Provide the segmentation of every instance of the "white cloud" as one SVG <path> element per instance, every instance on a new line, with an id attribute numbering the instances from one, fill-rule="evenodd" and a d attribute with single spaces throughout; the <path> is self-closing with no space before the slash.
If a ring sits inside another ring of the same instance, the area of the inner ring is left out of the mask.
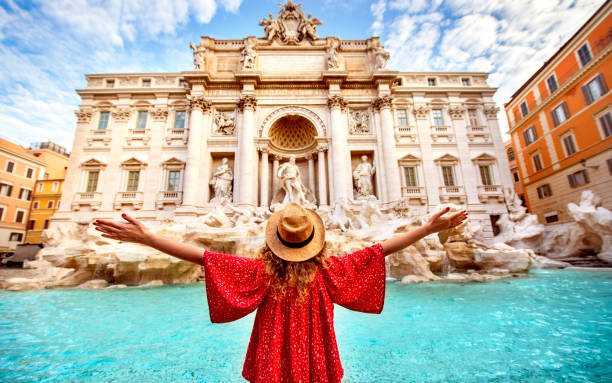
<path id="1" fill-rule="evenodd" d="M 384 30 L 384 26 L 383 21 L 386 8 L 386 0 L 378 0 L 378 1 L 370 5 L 370 9 L 374 16 L 376 20 L 371 24 L 371 29 L 376 37 L 377 36 L 381 35 Z"/>

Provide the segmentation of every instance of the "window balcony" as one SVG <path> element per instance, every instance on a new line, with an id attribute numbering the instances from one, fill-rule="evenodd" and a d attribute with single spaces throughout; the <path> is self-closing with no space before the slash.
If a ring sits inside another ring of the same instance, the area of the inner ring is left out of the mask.
<path id="1" fill-rule="evenodd" d="M 77 211 L 81 210 L 81 206 L 89 206 L 91 210 L 99 210 L 101 206 L 102 193 L 98 192 L 77 192 L 71 206 L 72 210 Z"/>
<path id="2" fill-rule="evenodd" d="M 414 126 L 395 126 L 396 139 L 399 141 L 399 140 L 403 138 L 407 138 L 410 142 L 414 143 L 417 142 L 417 134 L 416 127 Z"/>
<path id="3" fill-rule="evenodd" d="M 162 210 L 165 205 L 171 205 L 180 206 L 182 202 L 182 191 L 159 191 L 156 202 L 156 208 Z"/>
<path id="4" fill-rule="evenodd" d="M 486 126 L 476 126 L 470 125 L 472 126 L 467 126 L 467 130 L 468 134 L 472 133 L 473 134 L 479 134 L 488 133 L 488 127 Z"/>
<path id="5" fill-rule="evenodd" d="M 472 144 L 485 143 L 492 143 L 490 132 L 487 126 L 467 126 L 467 133 L 468 143 Z"/>
<path id="6" fill-rule="evenodd" d="M 409 201 L 415 200 L 420 204 L 427 204 L 427 197 L 426 192 L 424 187 L 414 186 L 403 186 L 402 189 L 402 199 Z"/>
<path id="7" fill-rule="evenodd" d="M 111 140 L 111 133 L 112 133 L 111 129 L 91 129 L 87 138 L 87 143 L 88 147 L 108 147 Z"/>
<path id="8" fill-rule="evenodd" d="M 119 210 L 125 205 L 132 205 L 136 209 L 141 209 L 143 202 L 143 192 L 133 191 L 125 191 L 123 192 L 117 192 L 115 197 L 114 206 L 114 210 Z"/>
<path id="9" fill-rule="evenodd" d="M 126 138 L 126 142 L 128 146 L 148 146 L 150 139 L 151 139 L 150 134 L 150 129 L 128 129 L 128 135 Z"/>
<path id="10" fill-rule="evenodd" d="M 478 185 L 478 196 L 480 201 L 484 203 L 488 202 L 490 199 L 495 200 L 500 203 L 504 203 L 504 196 L 501 185 Z"/>
<path id="11" fill-rule="evenodd" d="M 164 138 L 166 145 L 170 146 L 175 144 L 175 142 L 180 145 L 187 145 L 188 139 L 188 133 L 189 133 L 188 129 L 183 129 L 171 128 L 166 130 L 166 134 Z"/>
<path id="12" fill-rule="evenodd" d="M 463 186 L 440 186 L 439 191 L 440 201 L 443 203 L 459 201 L 459 203 L 466 203 L 466 197 L 465 192 Z"/>

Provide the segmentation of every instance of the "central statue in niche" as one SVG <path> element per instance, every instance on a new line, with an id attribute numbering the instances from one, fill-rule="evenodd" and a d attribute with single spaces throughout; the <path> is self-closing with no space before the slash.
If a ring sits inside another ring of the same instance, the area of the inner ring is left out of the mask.
<path id="1" fill-rule="evenodd" d="M 274 197 L 272 203 L 272 209 L 275 210 L 282 207 L 291 202 L 294 202 L 308 208 L 316 208 L 316 201 L 314 196 L 310 190 L 308 190 L 301 180 L 301 174 L 299 169 L 295 162 L 295 155 L 289 155 L 289 161 L 284 163 L 280 166 L 276 175 L 281 180 L 281 188 Z"/>

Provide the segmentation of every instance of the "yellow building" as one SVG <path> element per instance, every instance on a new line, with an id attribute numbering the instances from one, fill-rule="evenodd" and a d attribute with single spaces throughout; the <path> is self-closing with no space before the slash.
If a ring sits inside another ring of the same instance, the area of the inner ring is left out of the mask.
<path id="1" fill-rule="evenodd" d="M 40 244 L 42 241 L 42 234 L 43 230 L 47 229 L 51 217 L 59 207 L 63 184 L 68 164 L 68 154 L 65 148 L 51 142 L 43 142 L 45 143 L 35 144 L 29 152 L 44 162 L 47 165 L 43 178 L 37 181 L 34 190 L 31 208 L 27 223 L 27 231 L 25 242 L 32 244 Z"/>

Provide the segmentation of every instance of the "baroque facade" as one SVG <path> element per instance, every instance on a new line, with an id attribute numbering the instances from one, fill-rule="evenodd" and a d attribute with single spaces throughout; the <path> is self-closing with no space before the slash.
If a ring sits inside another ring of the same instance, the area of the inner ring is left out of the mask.
<path id="1" fill-rule="evenodd" d="M 204 36 L 198 45 L 192 44 L 194 69 L 178 73 L 106 74 L 87 75 L 87 87 L 77 91 L 82 99 L 60 211 L 54 215 L 54 222 L 116 216 L 119 211 L 134 210 L 133 215 L 149 222 L 204 215 L 220 203 L 230 202 L 239 207 L 272 207 L 283 199 L 283 191 L 293 190 L 305 201 L 316 206 L 333 206 L 339 202 L 374 196 L 384 208 L 400 207 L 424 214 L 441 203 L 452 202 L 467 206 L 473 220 L 480 220 L 485 231 L 491 233 L 490 217 L 505 213 L 504 190 L 512 186 L 493 99 L 496 89 L 487 84 L 487 73 L 465 72 L 399 72 L 386 69 L 389 56 L 376 36 L 366 40 L 344 40 L 334 37 L 317 37 L 317 27 L 323 22 L 303 13 L 300 6 L 290 1 L 282 6 L 277 18 L 271 15 L 261 21 L 266 36 L 223 41 Z"/>

